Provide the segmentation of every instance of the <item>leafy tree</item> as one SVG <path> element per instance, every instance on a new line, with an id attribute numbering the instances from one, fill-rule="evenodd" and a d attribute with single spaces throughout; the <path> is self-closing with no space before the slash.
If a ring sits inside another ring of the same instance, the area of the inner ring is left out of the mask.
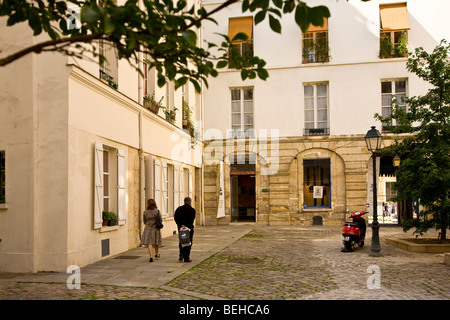
<path id="1" fill-rule="evenodd" d="M 450 202 L 449 198 L 450 188 L 450 127 L 449 123 L 450 109 L 450 47 L 444 39 L 431 53 L 427 53 L 423 48 L 417 48 L 414 54 L 410 54 L 407 64 L 407 69 L 432 86 L 424 96 L 417 96 L 406 99 L 408 110 L 400 107 L 394 99 L 392 114 L 388 117 L 384 118 L 378 114 L 375 117 L 388 127 L 390 131 L 396 134 L 408 134 L 391 146 L 389 151 L 394 154 L 407 155 L 396 172 L 397 180 L 395 187 L 397 191 L 397 200 L 406 200 L 411 197 L 419 201 L 423 205 L 424 209 L 418 213 L 418 217 L 405 222 L 403 227 L 404 231 L 415 228 L 415 233 L 422 234 L 433 227 L 440 231 L 442 240 L 446 238 L 446 231 L 450 226 Z"/>
<path id="2" fill-rule="evenodd" d="M 247 39 L 245 34 L 239 33 L 232 39 L 223 34 L 224 41 L 219 44 L 208 42 L 204 45 L 198 43 L 196 30 L 206 20 L 215 22 L 212 15 L 241 0 L 226 0 L 216 8 L 208 12 L 203 6 L 188 8 L 185 0 L 142 0 L 143 6 L 139 7 L 139 0 L 129 0 L 123 5 L 118 5 L 112 0 L 70 0 L 66 1 L 52 0 L 3 0 L 0 4 L 0 16 L 5 16 L 7 27 L 26 22 L 35 36 L 45 33 L 50 39 L 30 46 L 4 57 L 0 57 L 0 66 L 4 66 L 32 52 L 37 53 L 48 51 L 53 51 L 80 58 L 89 53 L 104 59 L 96 50 L 95 41 L 102 39 L 111 43 L 117 48 L 118 57 L 126 60 L 138 70 L 138 52 L 146 53 L 149 58 L 150 66 L 156 68 L 158 85 L 163 86 L 167 80 L 174 81 L 176 89 L 190 80 L 199 92 L 201 80 L 207 83 L 207 76 L 217 77 L 219 67 L 223 68 L 230 64 L 236 69 L 240 69 L 242 79 L 255 78 L 265 79 L 269 76 L 265 67 L 265 61 L 257 57 L 242 57 L 238 55 L 230 55 L 231 40 Z M 326 6 L 309 6 L 301 0 L 242 0 L 242 12 L 255 13 L 255 25 L 268 18 L 271 29 L 275 32 L 281 33 L 281 24 L 279 20 L 283 15 L 293 13 L 296 22 L 304 33 L 310 25 L 323 25 L 324 18 L 331 16 Z M 79 26 L 75 26 L 74 12 L 70 10 L 72 5 L 80 9 Z M 213 56 L 209 50 L 214 47 L 218 48 L 219 56 Z"/>

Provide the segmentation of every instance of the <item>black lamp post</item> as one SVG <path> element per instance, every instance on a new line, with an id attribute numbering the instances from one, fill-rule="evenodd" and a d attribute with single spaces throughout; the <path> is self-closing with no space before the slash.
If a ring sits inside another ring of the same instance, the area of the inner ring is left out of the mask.
<path id="1" fill-rule="evenodd" d="M 372 153 L 373 165 L 373 211 L 372 234 L 372 243 L 370 248 L 372 252 L 369 256 L 377 257 L 382 255 L 380 253 L 381 249 L 379 237 L 379 226 L 377 214 L 377 184 L 376 177 L 377 179 L 376 168 L 376 155 L 377 151 L 381 149 L 382 136 L 378 130 L 373 125 L 365 136 L 365 140 L 368 150 Z"/>

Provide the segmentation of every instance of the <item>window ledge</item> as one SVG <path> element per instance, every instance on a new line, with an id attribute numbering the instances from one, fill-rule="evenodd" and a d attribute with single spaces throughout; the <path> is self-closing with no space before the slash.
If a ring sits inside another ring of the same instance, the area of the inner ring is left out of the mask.
<path id="1" fill-rule="evenodd" d="M 100 233 L 115 231 L 119 229 L 119 226 L 117 225 L 115 226 L 102 226 L 100 230 Z"/>
<path id="2" fill-rule="evenodd" d="M 319 212 L 317 211 L 333 212 L 333 209 L 329 207 L 303 207 L 303 212 Z"/>
<path id="3" fill-rule="evenodd" d="M 6 203 L 0 203 L 0 210 L 4 210 L 8 209 L 8 204 Z"/>

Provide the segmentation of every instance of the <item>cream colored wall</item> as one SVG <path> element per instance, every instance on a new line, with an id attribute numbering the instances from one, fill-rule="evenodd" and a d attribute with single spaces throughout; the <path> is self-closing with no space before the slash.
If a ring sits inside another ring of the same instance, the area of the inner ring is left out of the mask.
<path id="1" fill-rule="evenodd" d="M 373 119 L 374 114 L 381 111 L 381 92 L 380 81 L 383 79 L 408 78 L 408 92 L 409 96 L 424 94 L 430 86 L 406 70 L 406 58 L 379 59 L 379 4 L 394 1 L 344 1 L 322 0 L 320 1 L 306 1 L 313 5 L 323 4 L 329 7 L 331 14 L 328 35 L 331 59 L 328 63 L 314 64 L 301 64 L 301 33 L 292 15 L 283 16 L 281 36 L 271 31 L 267 20 L 254 26 L 254 54 L 266 60 L 269 77 L 265 82 L 257 79 L 242 81 L 239 72 L 232 69 L 222 69 L 218 77 L 209 80 L 209 88 L 205 93 L 205 130 L 218 129 L 225 138 L 225 130 L 231 128 L 231 116 L 230 87 L 254 86 L 254 126 L 257 133 L 259 129 L 279 129 L 281 137 L 292 137 L 303 135 L 304 120 L 303 101 L 303 83 L 324 81 L 329 83 L 329 126 L 331 135 L 365 134 L 372 124 L 382 126 Z M 410 26 L 408 47 L 410 51 L 422 46 L 427 50 L 433 50 L 441 39 L 450 37 L 449 31 L 439 22 L 445 20 L 444 13 L 450 9 L 450 2 L 443 0 L 428 1 L 408 0 L 407 4 Z M 205 39 L 209 41 L 222 41 L 216 33 L 228 34 L 228 18 L 249 15 L 249 12 L 242 14 L 239 2 L 215 14 L 218 25 L 211 22 L 206 22 L 203 29 Z M 209 11 L 218 6 L 218 2 L 206 0 L 206 6 Z"/>

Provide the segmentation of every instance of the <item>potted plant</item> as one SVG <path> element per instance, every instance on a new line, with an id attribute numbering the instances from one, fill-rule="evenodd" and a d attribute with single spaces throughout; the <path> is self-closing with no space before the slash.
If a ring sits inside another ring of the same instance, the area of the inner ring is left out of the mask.
<path id="1" fill-rule="evenodd" d="M 183 124 L 183 129 L 187 129 L 188 123 L 191 119 L 192 111 L 189 106 L 188 103 L 183 100 L 182 103 L 182 112 L 183 118 L 182 116 Z"/>
<path id="2" fill-rule="evenodd" d="M 398 40 L 398 43 L 395 49 L 395 53 L 397 57 L 406 57 L 408 54 L 408 47 L 407 49 L 408 41 L 408 37 L 407 32 L 403 32 L 400 36 Z"/>
<path id="3" fill-rule="evenodd" d="M 162 101 L 164 98 L 165 97 L 160 97 L 162 98 L 158 101 L 156 101 L 154 95 L 155 95 L 154 91 L 151 95 L 148 94 L 144 96 L 143 101 L 143 103 L 144 107 L 145 107 L 151 111 L 156 114 L 158 114 L 160 108 L 162 108 Z"/>
<path id="4" fill-rule="evenodd" d="M 113 226 L 117 225 L 118 219 L 118 215 L 113 211 L 103 211 L 102 214 L 103 223 L 102 226 Z"/>
<path id="5" fill-rule="evenodd" d="M 384 58 L 392 56 L 393 46 L 393 44 L 390 36 L 384 33 L 380 35 L 380 58 Z"/>
<path id="6" fill-rule="evenodd" d="M 166 120 L 173 124 L 175 120 L 176 116 L 176 112 L 179 110 L 175 107 L 171 110 L 167 110 L 167 108 L 162 106 L 161 107 L 166 117 Z"/>
<path id="7" fill-rule="evenodd" d="M 316 62 L 328 62 L 329 60 L 329 51 L 328 42 L 326 38 L 320 38 L 318 39 L 317 39 L 314 45 L 315 47 L 316 58 Z"/>

